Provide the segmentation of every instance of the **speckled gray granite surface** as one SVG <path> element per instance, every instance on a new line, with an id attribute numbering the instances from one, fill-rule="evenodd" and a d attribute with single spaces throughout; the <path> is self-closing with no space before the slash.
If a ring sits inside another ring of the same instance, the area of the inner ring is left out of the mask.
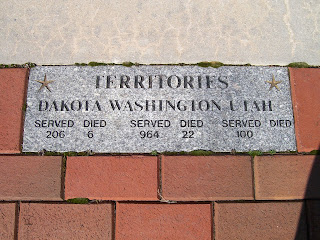
<path id="1" fill-rule="evenodd" d="M 136 66 L 132 67 L 116 66 L 101 66 L 97 67 L 81 66 L 40 66 L 31 69 L 29 80 L 23 144 L 23 152 L 35 152 L 43 150 L 60 152 L 69 151 L 81 151 L 129 153 L 147 153 L 155 150 L 159 152 L 168 151 L 190 151 L 199 149 L 220 152 L 260 150 L 265 151 L 274 150 L 279 151 L 296 150 L 296 145 L 288 69 L 283 67 L 259 67 L 225 66 L 217 69 L 194 66 Z M 44 80 L 51 83 L 43 84 Z"/>

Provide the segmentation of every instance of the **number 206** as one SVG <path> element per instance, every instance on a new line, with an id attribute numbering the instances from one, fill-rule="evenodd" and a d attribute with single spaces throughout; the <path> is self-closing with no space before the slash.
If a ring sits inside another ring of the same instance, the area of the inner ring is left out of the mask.
<path id="1" fill-rule="evenodd" d="M 47 131 L 46 134 L 47 134 L 46 138 L 64 138 L 65 136 L 65 132 L 63 131 Z"/>

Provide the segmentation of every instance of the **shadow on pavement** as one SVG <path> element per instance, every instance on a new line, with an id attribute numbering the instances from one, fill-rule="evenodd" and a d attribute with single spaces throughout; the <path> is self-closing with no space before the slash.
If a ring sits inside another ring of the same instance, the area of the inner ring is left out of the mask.
<path id="1" fill-rule="evenodd" d="M 305 199 L 301 212 L 296 234 L 295 240 L 305 240 L 307 235 L 309 240 L 320 240 L 320 154 L 320 145 L 318 149 L 317 155 L 314 155 L 314 160 L 313 165 L 306 188 L 304 199 Z"/>

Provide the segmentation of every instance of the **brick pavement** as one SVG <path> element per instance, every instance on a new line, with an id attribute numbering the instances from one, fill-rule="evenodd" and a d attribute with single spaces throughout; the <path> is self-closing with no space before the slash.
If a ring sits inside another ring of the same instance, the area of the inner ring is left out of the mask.
<path id="1" fill-rule="evenodd" d="M 106 154 L 90 156 L 47 156 L 43 153 L 35 154 L 21 153 L 21 146 L 24 106 L 28 69 L 0 69 L 0 123 L 0 239 L 206 239 L 320 239 L 320 156 L 308 152 L 319 149 L 320 143 L 320 68 L 297 69 L 289 68 L 290 73 L 298 152 L 288 153 L 263 154 L 259 156 L 251 156 L 247 154 L 217 154 L 210 156 L 192 156 L 188 155 L 174 156 L 161 155 L 155 156 L 147 155 L 115 156 Z M 88 198 L 83 205 L 67 199 Z"/>

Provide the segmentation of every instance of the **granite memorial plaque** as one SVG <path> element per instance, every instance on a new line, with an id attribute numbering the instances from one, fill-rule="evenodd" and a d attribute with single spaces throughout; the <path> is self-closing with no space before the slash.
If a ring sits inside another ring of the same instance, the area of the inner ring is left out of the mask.
<path id="1" fill-rule="evenodd" d="M 29 79 L 23 145 L 23 152 L 35 152 L 43 150 L 60 152 L 71 151 L 115 152 L 120 153 L 149 153 L 153 151 L 190 151 L 199 149 L 220 152 L 261 150 L 290 151 L 296 150 L 296 145 L 288 69 L 284 67 L 264 67 L 224 66 L 217 69 L 194 66 L 135 66 L 131 67 L 117 66 L 40 66 L 31 69 Z"/>

